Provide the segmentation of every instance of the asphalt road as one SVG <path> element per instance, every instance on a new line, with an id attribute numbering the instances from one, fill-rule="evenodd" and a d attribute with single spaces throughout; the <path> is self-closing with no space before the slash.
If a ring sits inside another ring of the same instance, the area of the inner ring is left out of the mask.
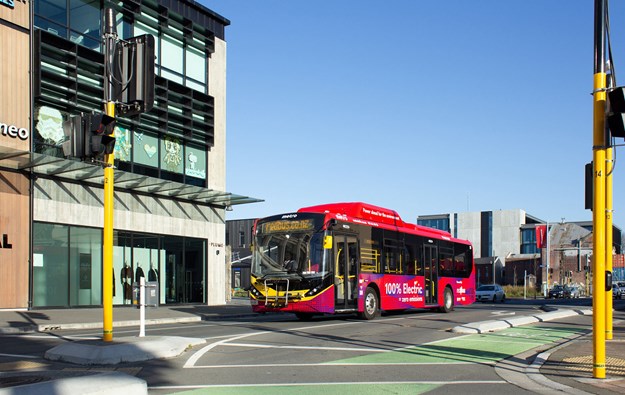
<path id="1" fill-rule="evenodd" d="M 385 315 L 372 321 L 363 321 L 351 316 L 326 317 L 303 322 L 290 315 L 267 315 L 256 319 L 159 326 L 146 328 L 146 336 L 185 336 L 205 339 L 207 343 L 189 350 L 177 358 L 119 365 L 115 369 L 134 375 L 147 381 L 150 393 L 159 394 L 183 392 L 215 394 L 346 393 L 364 392 L 417 393 L 527 393 L 521 389 L 502 380 L 494 369 L 498 361 L 536 347 L 544 347 L 559 339 L 579 333 L 591 325 L 591 317 L 574 317 L 560 323 L 550 322 L 483 335 L 460 335 L 449 332 L 452 327 L 470 322 L 510 317 L 536 311 L 540 303 L 530 301 L 502 304 L 480 303 L 460 308 L 449 314 L 419 311 Z M 0 369 L 3 363 L 39 364 L 43 375 L 90 368 L 42 360 L 43 352 L 61 342 L 102 336 L 100 331 L 63 331 L 58 333 L 0 337 Z M 116 331 L 117 337 L 138 335 L 135 327 Z M 562 304 L 574 303 L 567 301 L 557 301 Z"/>

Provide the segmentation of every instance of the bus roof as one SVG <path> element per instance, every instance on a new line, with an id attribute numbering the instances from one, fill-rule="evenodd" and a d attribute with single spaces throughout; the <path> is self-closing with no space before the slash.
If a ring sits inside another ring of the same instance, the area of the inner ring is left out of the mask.
<path id="1" fill-rule="evenodd" d="M 357 219 L 394 226 L 409 231 L 427 233 L 445 238 L 451 238 L 451 234 L 442 230 L 404 222 L 396 211 L 381 207 L 361 202 L 344 202 L 342 203 L 334 203 L 305 207 L 298 210 L 298 212 L 323 213 L 331 214 L 335 217 L 337 216 L 346 216 L 352 219 Z"/>

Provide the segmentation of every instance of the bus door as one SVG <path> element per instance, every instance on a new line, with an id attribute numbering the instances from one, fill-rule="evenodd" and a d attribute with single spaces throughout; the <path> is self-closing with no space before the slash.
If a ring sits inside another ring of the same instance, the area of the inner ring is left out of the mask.
<path id="1" fill-rule="evenodd" d="M 437 304 L 437 264 L 438 256 L 437 247 L 432 245 L 424 245 L 424 255 L 425 279 L 425 304 Z"/>
<path id="2" fill-rule="evenodd" d="M 357 269 L 359 265 L 359 255 L 358 240 L 355 236 L 341 235 L 334 234 L 334 254 L 335 260 L 334 264 L 335 304 L 335 310 L 355 309 L 357 306 L 357 298 L 358 294 L 357 283 Z"/>

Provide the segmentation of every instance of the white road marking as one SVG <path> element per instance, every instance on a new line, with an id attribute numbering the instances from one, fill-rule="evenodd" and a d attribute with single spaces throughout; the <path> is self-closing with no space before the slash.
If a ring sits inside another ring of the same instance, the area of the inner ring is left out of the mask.
<path id="1" fill-rule="evenodd" d="M 445 361 L 443 362 L 383 362 L 379 363 L 363 362 L 356 362 L 336 363 L 332 362 L 310 363 L 298 363 L 254 364 L 243 364 L 221 365 L 209 365 L 193 366 L 193 368 L 209 369 L 240 368 L 251 368 L 282 367 L 316 367 L 320 368 L 325 367 L 334 368 L 338 366 L 422 366 L 451 365 L 473 365 L 477 364 L 482 365 L 495 365 L 496 361 L 475 362 L 465 361 Z"/>
<path id="2" fill-rule="evenodd" d="M 318 350 L 343 351 L 368 352 L 387 352 L 392 351 L 388 349 L 372 348 L 357 348 L 335 347 L 328 347 L 306 346 L 292 346 L 264 344 L 240 343 L 224 343 L 223 346 L 243 347 L 258 348 L 286 349 Z"/>
<path id="3" fill-rule="evenodd" d="M 194 368 L 198 360 L 209 351 L 218 346 L 223 345 L 228 342 L 268 333 L 272 333 L 272 331 L 263 331 L 259 332 L 254 332 L 235 336 L 207 345 L 193 354 L 184 365 L 183 368 Z M 340 323 L 335 323 L 324 325 L 316 325 L 283 330 L 273 331 L 276 332 L 288 332 L 303 331 L 309 329 L 314 329 L 318 330 L 322 328 L 357 324 L 360 322 L 342 322 Z"/>

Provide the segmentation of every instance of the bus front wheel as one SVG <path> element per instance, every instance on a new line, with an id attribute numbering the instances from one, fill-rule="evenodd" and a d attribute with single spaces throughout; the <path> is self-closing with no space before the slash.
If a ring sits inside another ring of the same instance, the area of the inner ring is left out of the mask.
<path id="1" fill-rule="evenodd" d="M 450 288 L 445 288 L 443 299 L 443 304 L 439 309 L 440 311 L 444 313 L 448 313 L 453 310 L 454 307 L 453 302 L 453 294 Z"/>
<path id="2" fill-rule="evenodd" d="M 364 311 L 361 313 L 359 313 L 360 317 L 365 319 L 370 320 L 374 319 L 378 313 L 379 307 L 379 303 L 377 295 L 374 289 L 369 287 L 366 291 L 364 297 Z"/>

